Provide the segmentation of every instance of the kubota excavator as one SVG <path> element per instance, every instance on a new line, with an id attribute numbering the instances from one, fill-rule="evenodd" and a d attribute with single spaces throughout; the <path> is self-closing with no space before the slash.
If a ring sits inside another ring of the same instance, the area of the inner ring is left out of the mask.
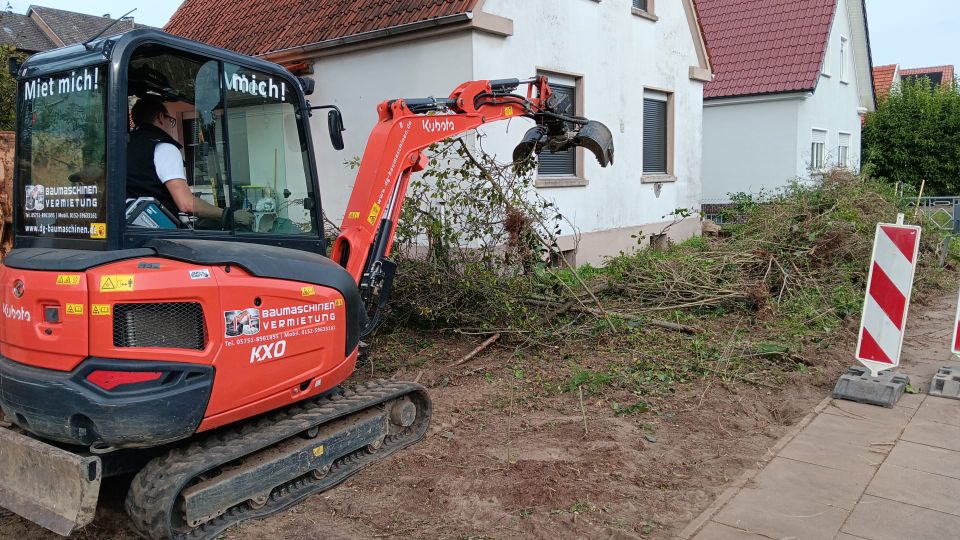
<path id="1" fill-rule="evenodd" d="M 389 294 L 396 266 L 388 257 L 410 176 L 428 165 L 424 151 L 432 144 L 495 121 L 524 117 L 534 120 L 515 157 L 582 146 L 592 151 L 603 167 L 613 161 L 612 136 L 603 124 L 564 114 L 544 78 L 464 82 L 448 98 L 398 99 L 381 103 L 331 257 L 326 250 L 309 113 L 326 108 L 333 146 L 342 148 L 342 118 L 335 106 L 310 107 L 313 81 L 296 77 L 278 65 L 151 30 L 135 31 L 35 55 L 14 69 L 18 82 L 14 247 L 0 266 L 1 307 L 0 336 L 0 505 L 64 536 L 92 521 L 103 477 L 135 473 L 125 503 L 135 529 L 148 538 L 211 538 L 237 522 L 278 512 L 423 438 L 431 417 L 431 402 L 424 388 L 412 382 L 377 380 L 342 389 L 364 349 L 360 339 L 372 330 Z M 130 193 L 130 106 L 147 97 L 165 103 L 170 131 L 182 142 L 188 184 L 194 195 L 224 210 L 219 221 L 176 212 L 151 197 Z M 230 219 L 243 210 L 251 219 Z"/>

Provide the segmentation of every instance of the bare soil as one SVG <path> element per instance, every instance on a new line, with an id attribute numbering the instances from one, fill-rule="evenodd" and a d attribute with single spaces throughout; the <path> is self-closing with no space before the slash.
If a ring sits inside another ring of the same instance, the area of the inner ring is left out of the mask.
<path id="1" fill-rule="evenodd" d="M 357 378 L 392 376 L 405 379 L 418 379 L 430 389 L 436 411 L 426 440 L 355 475 L 347 482 L 281 514 L 230 529 L 223 538 L 473 538 L 671 538 L 712 502 L 728 483 L 756 465 L 781 436 L 828 394 L 838 374 L 851 362 L 854 334 L 848 330 L 842 347 L 819 351 L 813 367 L 806 373 L 790 373 L 784 385 L 727 384 L 714 377 L 683 384 L 674 395 L 652 401 L 650 412 L 618 417 L 610 406 L 613 399 L 630 400 L 629 392 L 594 394 L 555 390 L 558 367 L 568 364 L 546 354 L 524 360 L 521 374 L 510 349 L 493 347 L 460 368 L 445 367 L 477 344 L 460 340 L 428 343 L 411 361 L 397 363 L 381 355 L 357 374 Z M 120 539 L 136 537 L 121 507 L 129 478 L 106 481 L 97 520 L 75 536 L 82 539 Z M 15 515 L 0 515 L 0 538 L 57 538 Z M 917 306 L 914 320 L 952 318 L 951 307 L 940 301 L 931 307 Z M 573 357 L 589 363 L 592 351 L 580 351 Z"/>

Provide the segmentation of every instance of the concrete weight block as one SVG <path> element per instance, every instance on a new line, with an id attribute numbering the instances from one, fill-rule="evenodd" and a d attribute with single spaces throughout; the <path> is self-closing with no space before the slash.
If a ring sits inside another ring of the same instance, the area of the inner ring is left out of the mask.
<path id="1" fill-rule="evenodd" d="M 909 377 L 888 371 L 882 372 L 876 377 L 872 376 L 869 370 L 861 366 L 851 366 L 845 374 L 840 377 L 833 391 L 833 398 L 852 401 L 891 408 L 900 400 L 910 382 Z"/>

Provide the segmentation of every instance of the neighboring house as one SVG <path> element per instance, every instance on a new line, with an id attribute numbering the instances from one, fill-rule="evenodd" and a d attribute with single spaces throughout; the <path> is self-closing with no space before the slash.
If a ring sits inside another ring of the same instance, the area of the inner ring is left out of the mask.
<path id="1" fill-rule="evenodd" d="M 889 97 L 891 91 L 901 83 L 901 73 L 898 63 L 891 65 L 887 65 L 874 67 L 873 73 L 875 93 L 878 103 L 885 100 Z"/>
<path id="2" fill-rule="evenodd" d="M 278 62 L 316 79 L 316 93 L 309 99 L 315 104 L 332 103 L 342 107 L 347 125 L 345 153 L 330 149 L 323 115 L 314 116 L 315 139 L 326 214 L 339 223 L 356 175 L 342 163 L 363 152 L 368 134 L 377 120 L 376 107 L 381 100 L 399 97 L 445 96 L 464 81 L 548 74 L 558 93 L 571 97 L 572 111 L 606 123 L 614 133 L 617 157 L 614 166 L 602 170 L 592 156 L 581 151 L 542 157 L 536 184 L 539 193 L 555 202 L 577 229 L 565 228 L 561 245 L 577 263 L 600 262 L 603 257 L 638 247 L 635 235 L 661 233 L 676 209 L 694 209 L 700 206 L 701 182 L 702 86 L 712 76 L 693 0 L 571 0 L 543 2 L 524 0 L 385 0 L 378 2 L 352 0 L 306 3 L 296 0 L 226 4 L 213 0 L 186 0 L 166 26 L 166 31 Z M 523 121 L 488 126 L 483 148 L 505 162 L 531 122 Z M 699 220 L 693 217 L 669 229 L 673 239 L 687 238 L 699 232 Z M 577 230 L 583 236 L 574 254 L 573 239 Z"/>
<path id="3" fill-rule="evenodd" d="M 704 87 L 704 203 L 727 203 L 731 193 L 769 191 L 787 185 L 791 180 L 809 178 L 838 165 L 857 170 L 860 164 L 861 116 L 875 108 L 871 53 L 864 0 L 696 0 L 716 79 Z"/>
<path id="4" fill-rule="evenodd" d="M 955 82 L 955 70 L 953 65 L 940 66 L 921 68 L 907 69 L 901 70 L 901 76 L 904 81 L 913 81 L 922 78 L 930 79 L 931 85 L 941 85 L 944 89 L 948 89 L 952 88 Z"/>
<path id="5" fill-rule="evenodd" d="M 108 15 L 98 16 L 38 6 L 30 6 L 25 14 L 18 14 L 7 11 L 0 12 L 0 44 L 13 44 L 18 51 L 28 54 L 32 54 L 51 49 L 80 43 L 98 34 L 113 20 Z M 143 28 L 147 26 L 134 23 L 132 19 L 125 19 L 117 22 L 105 35 L 113 35 L 128 31 L 134 28 Z"/>

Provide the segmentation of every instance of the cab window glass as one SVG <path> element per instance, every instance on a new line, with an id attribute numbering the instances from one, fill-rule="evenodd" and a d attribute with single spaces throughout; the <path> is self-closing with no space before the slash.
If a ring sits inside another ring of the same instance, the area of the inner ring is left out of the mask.
<path id="1" fill-rule="evenodd" d="M 231 222 L 228 209 L 234 206 L 226 173 L 223 110 L 219 62 L 180 53 L 163 47 L 147 46 L 137 51 L 130 61 L 128 76 L 128 89 L 131 114 L 131 133 L 128 145 L 127 182 L 127 227 L 152 229 L 187 228 L 206 230 L 227 230 Z M 178 176 L 185 180 L 191 197 L 188 201 L 191 211 L 186 213 L 177 205 L 165 181 Z M 142 101 L 159 101 L 162 105 L 159 116 L 153 114 L 154 124 L 137 125 L 137 103 Z M 162 157 L 156 153 L 157 141 L 170 145 L 161 149 Z M 155 199 L 156 203 L 140 200 L 145 197 Z"/>
<path id="2" fill-rule="evenodd" d="M 303 115 L 292 88 L 286 80 L 225 62 L 224 67 L 225 95 L 231 180 L 234 198 L 239 201 L 241 209 L 252 214 L 248 224 L 235 221 L 234 226 L 238 233 L 295 235 L 304 234 L 316 234 L 316 214 L 313 204 L 313 186 L 309 178 Z"/>
<path id="3" fill-rule="evenodd" d="M 90 66 L 85 68 L 27 80 L 19 88 L 20 109 L 19 126 L 19 171 L 17 189 L 23 202 L 18 211 L 22 211 L 18 233 L 26 235 L 69 238 L 102 239 L 106 237 L 106 183 L 105 106 L 106 66 Z"/>

